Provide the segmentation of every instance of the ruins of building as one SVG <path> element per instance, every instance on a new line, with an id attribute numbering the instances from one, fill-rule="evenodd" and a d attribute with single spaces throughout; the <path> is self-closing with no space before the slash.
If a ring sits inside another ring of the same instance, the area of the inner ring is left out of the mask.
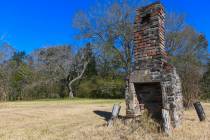
<path id="1" fill-rule="evenodd" d="M 134 36 L 135 46 L 134 51 L 135 63 L 135 67 L 133 71 L 128 78 L 127 84 L 126 95 L 126 116 L 132 118 L 141 115 L 146 108 L 151 115 L 155 119 L 162 121 L 162 111 L 163 109 L 169 112 L 170 123 L 174 128 L 180 124 L 183 112 L 183 104 L 182 97 L 181 84 L 180 79 L 176 71 L 175 67 L 169 64 L 164 42 L 165 42 L 165 31 L 164 27 L 165 15 L 164 8 L 160 2 L 157 2 L 150 5 L 137 10 L 137 13 L 135 23 Z"/>

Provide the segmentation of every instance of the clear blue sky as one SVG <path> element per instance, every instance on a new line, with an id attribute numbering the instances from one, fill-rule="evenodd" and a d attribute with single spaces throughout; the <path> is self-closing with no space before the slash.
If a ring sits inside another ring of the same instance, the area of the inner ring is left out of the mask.
<path id="1" fill-rule="evenodd" d="M 95 3 L 91 0 L 0 0 L 0 39 L 2 38 L 9 43 L 18 50 L 23 50 L 27 52 L 31 52 L 33 50 L 47 45 L 70 44 L 79 44 L 74 38 L 75 30 L 71 27 L 72 19 L 75 13 L 79 10 L 87 9 Z M 204 33 L 210 42 L 210 0 L 163 0 L 163 4 L 165 5 L 167 11 L 171 11 L 182 12 L 186 14 L 187 22 L 188 23 L 196 28 L 200 32 Z M 106 2 L 106 0 L 103 1 Z"/>

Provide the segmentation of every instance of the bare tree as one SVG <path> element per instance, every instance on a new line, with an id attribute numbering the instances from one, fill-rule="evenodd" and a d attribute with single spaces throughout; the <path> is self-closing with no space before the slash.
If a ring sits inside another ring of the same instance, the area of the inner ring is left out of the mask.
<path id="1" fill-rule="evenodd" d="M 200 90 L 201 83 L 200 82 L 202 78 L 203 74 L 204 65 L 207 61 L 208 57 L 208 51 L 207 49 L 208 43 L 204 35 L 197 32 L 192 28 L 194 27 L 187 26 L 185 22 L 184 21 L 184 17 L 183 15 L 179 15 L 172 13 L 173 14 L 168 14 L 166 28 L 166 48 L 168 52 L 170 55 L 170 62 L 174 64 L 176 67 L 178 71 L 182 81 L 182 86 L 184 98 L 184 103 L 185 107 L 190 107 L 194 101 L 198 99 L 199 96 L 201 91 Z"/>
<path id="2" fill-rule="evenodd" d="M 45 83 L 54 81 L 61 82 L 66 86 L 69 91 L 69 97 L 72 98 L 74 97 L 72 86 L 77 80 L 81 79 L 87 67 L 89 61 L 88 56 L 89 51 L 88 47 L 78 50 L 77 54 L 73 54 L 71 50 L 71 46 L 67 46 L 63 45 L 65 46 L 58 46 L 43 48 L 36 51 L 31 54 L 31 56 L 33 60 L 33 65 L 35 69 L 36 70 L 40 73 L 44 75 L 47 75 L 48 78 L 43 80 Z"/>
<path id="3" fill-rule="evenodd" d="M 122 66 L 128 75 L 131 71 L 131 64 L 133 59 L 132 54 L 133 56 L 133 49 L 134 45 L 133 38 L 133 27 L 134 23 L 135 11 L 137 7 L 142 4 L 142 1 L 134 1 L 124 0 L 122 1 L 116 1 L 106 4 L 102 4 L 100 3 L 88 12 L 79 12 L 75 15 L 74 24 L 75 28 L 79 30 L 78 38 L 83 39 L 89 39 L 97 48 L 107 52 L 112 53 L 120 60 Z"/>
<path id="4" fill-rule="evenodd" d="M 61 79 L 65 79 L 68 75 L 71 68 L 73 56 L 71 48 L 71 46 L 67 45 L 61 45 L 59 46 L 53 46 L 44 48 L 34 51 L 31 55 L 31 57 L 33 64 L 32 64 L 37 71 L 48 74 L 49 78 L 52 80 L 56 81 Z"/>
<path id="5" fill-rule="evenodd" d="M 8 60 L 12 57 L 15 52 L 15 50 L 12 46 L 7 43 L 0 40 L 0 63 L 4 63 L 3 62 Z"/>
<path id="6" fill-rule="evenodd" d="M 0 40 L 0 100 L 7 100 L 9 95 L 10 89 L 9 82 L 10 84 L 10 82 L 9 78 L 12 72 L 12 70 L 7 61 L 10 59 L 11 59 L 12 55 L 14 54 L 15 50 L 12 46 L 7 43 L 6 43 L 2 40 Z"/>
<path id="7" fill-rule="evenodd" d="M 32 61 L 32 68 L 33 66 L 35 72 L 37 72 L 40 77 L 39 79 L 35 80 L 37 82 L 35 82 L 30 86 L 34 87 L 40 84 L 44 84 L 49 85 L 53 83 L 57 83 L 61 84 L 62 89 L 63 88 L 61 92 L 63 94 L 65 87 L 68 89 L 68 81 L 69 74 L 72 68 L 73 61 L 74 55 L 72 52 L 72 47 L 68 45 L 62 45 L 58 46 L 53 46 L 39 49 L 33 52 L 30 56 L 30 61 Z"/>
<path id="8" fill-rule="evenodd" d="M 76 55 L 75 56 L 73 60 L 72 66 L 71 67 L 71 71 L 70 69 L 68 77 L 67 81 L 68 80 L 69 96 L 71 98 L 75 97 L 74 96 L 73 90 L 72 89 L 72 85 L 77 81 L 81 79 L 85 72 L 89 63 L 90 59 L 90 44 L 89 44 L 84 48 L 80 49 Z"/>

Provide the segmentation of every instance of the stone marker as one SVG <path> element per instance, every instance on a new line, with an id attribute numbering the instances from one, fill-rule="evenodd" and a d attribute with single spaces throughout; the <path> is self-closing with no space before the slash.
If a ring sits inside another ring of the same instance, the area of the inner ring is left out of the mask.
<path id="1" fill-rule="evenodd" d="M 108 127 L 112 126 L 113 122 L 116 118 L 118 118 L 120 112 L 121 106 L 118 104 L 114 104 L 112 111 L 112 115 L 109 121 L 108 122 Z"/>
<path id="2" fill-rule="evenodd" d="M 168 135 L 171 135 L 170 119 L 169 111 L 165 109 L 162 109 L 162 113 L 163 123 L 163 128 L 164 132 Z"/>
<path id="3" fill-rule="evenodd" d="M 204 121 L 206 117 L 205 113 L 202 106 L 200 102 L 196 102 L 192 105 L 194 105 L 196 111 L 200 121 Z"/>

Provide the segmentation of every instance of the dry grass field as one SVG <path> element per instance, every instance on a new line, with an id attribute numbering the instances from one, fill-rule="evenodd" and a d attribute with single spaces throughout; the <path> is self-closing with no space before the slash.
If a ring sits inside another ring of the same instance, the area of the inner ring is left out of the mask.
<path id="1" fill-rule="evenodd" d="M 131 133 L 131 128 L 122 124 L 119 121 L 113 128 L 108 128 L 104 125 L 106 122 L 106 118 L 110 113 L 112 109 L 112 105 L 115 103 L 123 102 L 123 100 L 97 100 L 78 99 L 74 100 L 59 100 L 20 102 L 4 102 L 0 103 L 0 140 L 72 140 L 76 139 L 81 140 L 119 140 L 121 139 L 132 140 L 136 139 L 149 140 L 210 140 L 210 122 L 208 119 L 204 122 L 200 123 L 198 119 L 194 110 L 185 111 L 184 119 L 183 124 L 180 128 L 176 129 L 170 137 L 165 136 L 160 133 L 150 132 L 149 130 L 140 128 L 135 131 Z M 210 116 L 210 104 L 206 103 L 205 102 L 204 107 L 207 117 Z M 124 115 L 125 109 L 124 104 L 121 111 L 121 115 Z"/>

